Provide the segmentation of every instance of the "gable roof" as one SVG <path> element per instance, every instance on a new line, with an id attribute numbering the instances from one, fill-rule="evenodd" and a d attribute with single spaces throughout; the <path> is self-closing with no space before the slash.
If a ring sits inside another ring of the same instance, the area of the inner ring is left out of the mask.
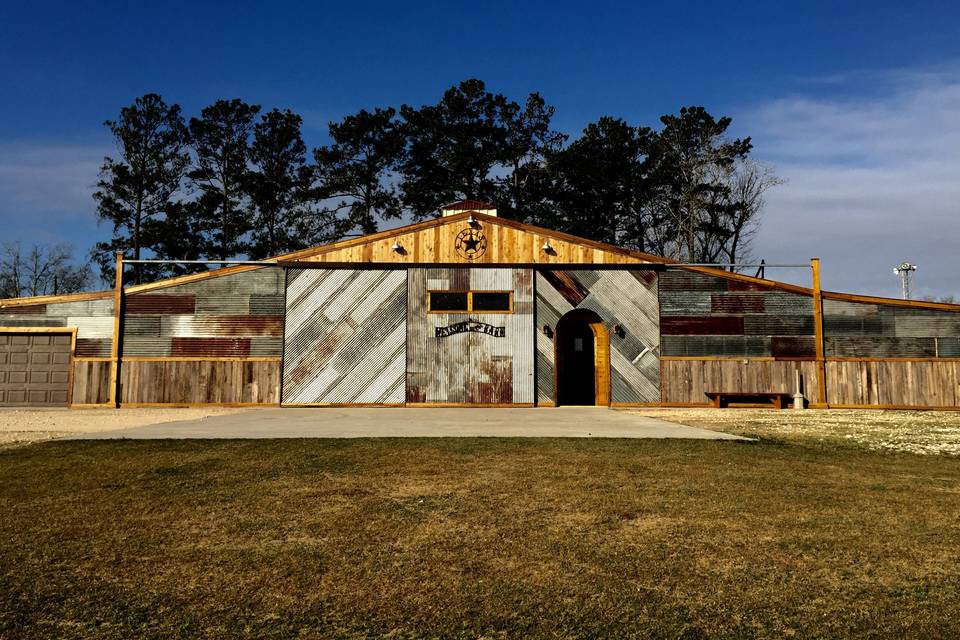
<path id="1" fill-rule="evenodd" d="M 417 265 L 472 266 L 513 265 L 565 268 L 582 268 L 589 265 L 619 267 L 638 265 L 663 268 L 678 268 L 748 284 L 761 288 L 776 289 L 812 297 L 813 290 L 807 287 L 735 273 L 712 267 L 691 266 L 678 261 L 511 220 L 468 210 L 463 212 L 285 254 L 263 261 L 281 266 L 372 266 L 397 267 Z M 822 298 L 946 311 L 960 312 L 960 305 L 888 298 L 822 291 Z M 135 293 L 262 268 L 257 265 L 235 265 L 200 273 L 176 277 L 126 288 L 125 293 Z M 468 228 L 477 228 L 485 234 L 487 245 L 483 255 L 471 260 L 457 253 L 456 236 Z M 476 227 L 467 223 L 471 214 L 477 222 Z M 545 242 L 549 243 L 551 252 L 542 251 Z M 394 243 L 399 244 L 401 251 L 394 250 Z M 111 291 L 93 295 L 110 295 Z"/>

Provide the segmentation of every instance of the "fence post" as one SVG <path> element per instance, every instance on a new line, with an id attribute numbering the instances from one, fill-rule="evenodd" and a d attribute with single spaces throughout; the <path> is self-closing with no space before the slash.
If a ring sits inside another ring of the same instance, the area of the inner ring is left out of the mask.
<path id="1" fill-rule="evenodd" d="M 820 258 L 814 256 L 811 261 L 813 287 L 813 310 L 815 327 L 816 355 L 818 382 L 819 401 L 825 408 L 829 408 L 829 401 L 827 395 L 823 321 L 820 262 Z"/>
<path id="2" fill-rule="evenodd" d="M 120 370 L 120 340 L 121 332 L 122 310 L 123 273 L 124 265 L 122 252 L 116 252 L 114 299 L 114 317 L 113 338 L 111 348 L 111 380 L 109 392 L 109 403 L 116 408 L 120 407 L 121 401 L 119 368 Z"/>

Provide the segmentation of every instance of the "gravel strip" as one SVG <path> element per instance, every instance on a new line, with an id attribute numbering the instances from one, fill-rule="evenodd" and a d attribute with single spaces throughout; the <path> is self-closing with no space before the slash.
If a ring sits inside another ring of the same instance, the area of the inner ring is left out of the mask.
<path id="1" fill-rule="evenodd" d="M 183 420 L 195 420 L 213 416 L 243 412 L 249 409 L 212 407 L 208 408 L 77 409 L 0 409 L 0 447 L 18 446 L 75 434 L 115 430 Z"/>

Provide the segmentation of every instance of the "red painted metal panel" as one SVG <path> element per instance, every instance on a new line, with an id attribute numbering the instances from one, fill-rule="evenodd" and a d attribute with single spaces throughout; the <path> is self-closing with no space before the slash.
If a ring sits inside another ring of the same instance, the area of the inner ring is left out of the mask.
<path id="1" fill-rule="evenodd" d="M 280 315 L 245 316 L 197 316 L 191 319 L 190 325 L 197 335 L 212 335 L 230 337 L 240 336 L 249 337 L 282 337 L 284 317 Z"/>
<path id="2" fill-rule="evenodd" d="M 771 355 L 775 357 L 815 357 L 816 353 L 815 342 L 815 337 L 787 337 L 775 336 L 771 338 Z"/>
<path id="3" fill-rule="evenodd" d="M 589 294 L 589 290 L 585 287 L 570 273 L 563 271 L 556 271 L 544 270 L 542 273 L 545 279 L 574 307 L 578 306 Z"/>
<path id="4" fill-rule="evenodd" d="M 205 338 L 173 337 L 171 343 L 171 356 L 178 357 L 247 357 L 250 352 L 250 340 L 241 338 Z"/>
<path id="5" fill-rule="evenodd" d="M 764 300 L 762 295 L 727 295 L 715 294 L 711 296 L 711 310 L 715 313 L 763 313 L 765 310 Z"/>
<path id="6" fill-rule="evenodd" d="M 76 341 L 76 351 L 75 355 L 78 357 L 110 357 L 111 353 L 111 339 L 88 339 L 78 338 Z"/>
<path id="7" fill-rule="evenodd" d="M 744 335 L 744 321 L 742 317 L 728 316 L 678 316 L 674 317 L 666 316 L 661 319 L 660 325 L 662 335 Z"/>
<path id="8" fill-rule="evenodd" d="M 18 306 L 4 307 L 0 309 L 0 314 L 37 314 L 41 315 L 46 313 L 46 304 L 38 304 L 40 305 Z"/>
<path id="9" fill-rule="evenodd" d="M 157 314 L 161 315 L 190 314 L 195 313 L 195 296 L 191 294 L 174 295 L 170 294 L 135 294 L 127 297 L 125 304 L 125 313 L 130 314 Z"/>
<path id="10" fill-rule="evenodd" d="M 769 286 L 748 282 L 735 280 L 731 280 L 727 282 L 729 291 L 757 291 L 761 292 L 774 290 L 774 288 Z"/>

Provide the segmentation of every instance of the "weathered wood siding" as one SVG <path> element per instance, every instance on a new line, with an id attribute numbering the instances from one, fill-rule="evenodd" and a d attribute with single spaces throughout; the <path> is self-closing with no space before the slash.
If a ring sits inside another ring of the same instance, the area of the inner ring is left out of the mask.
<path id="1" fill-rule="evenodd" d="M 128 294 L 125 298 L 121 347 L 123 358 L 138 357 L 167 358 L 278 357 L 282 355 L 283 318 L 284 311 L 283 268 L 266 267 L 172 286 L 166 288 Z"/>
<path id="2" fill-rule="evenodd" d="M 692 405 L 708 405 L 708 399 L 704 392 L 717 391 L 751 393 L 764 393 L 773 392 L 794 393 L 795 371 L 800 370 L 805 396 L 810 403 L 821 403 L 818 393 L 818 370 L 816 361 L 761 360 L 757 359 L 743 360 L 685 360 L 666 360 L 662 363 L 663 381 L 663 402 L 667 404 Z"/>
<path id="3" fill-rule="evenodd" d="M 660 275 L 661 355 L 696 357 L 738 356 L 792 358 L 815 356 L 815 333 L 812 298 L 798 293 L 787 292 L 773 286 L 750 283 L 684 270 L 670 269 Z"/>
<path id="4" fill-rule="evenodd" d="M 554 234 L 539 233 L 534 229 L 511 221 L 481 216 L 479 221 L 471 225 L 461 216 L 420 225 L 405 232 L 390 232 L 338 243 L 315 251 L 309 250 L 289 257 L 296 260 L 320 262 L 359 263 L 392 263 L 415 264 L 432 263 L 455 264 L 570 264 L 635 264 L 648 262 L 641 257 L 629 255 L 615 248 L 576 238 L 563 239 Z M 458 233 L 466 229 L 474 229 L 483 233 L 486 243 L 483 253 L 470 260 L 457 251 L 455 241 Z M 544 242 L 549 242 L 551 251 L 543 251 Z M 393 249 L 396 243 L 400 246 L 400 250 Z"/>
<path id="5" fill-rule="evenodd" d="M 954 408 L 960 406 L 960 361 L 827 361 L 826 366 L 830 406 L 855 406 L 939 408 Z"/>
<path id="6" fill-rule="evenodd" d="M 452 268 L 410 269 L 408 274 L 407 318 L 406 401 L 412 403 L 491 404 L 532 404 L 534 400 L 533 329 L 534 317 L 532 270 L 527 269 L 495 268 L 474 269 Z M 496 290 L 513 292 L 513 314 L 427 313 L 427 294 L 428 290 Z M 505 335 L 501 337 L 475 332 L 467 332 L 441 337 L 436 336 L 437 328 L 468 320 L 474 320 L 505 329 Z"/>
<path id="7" fill-rule="evenodd" d="M 73 381 L 72 404 L 81 405 L 106 404 L 110 399 L 111 362 L 107 360 L 81 360 L 74 360 L 73 367 Z"/>
<path id="8" fill-rule="evenodd" d="M 121 369 L 121 399 L 124 404 L 273 404 L 279 403 L 280 361 L 125 361 Z"/>
<path id="9" fill-rule="evenodd" d="M 823 304 L 826 357 L 861 358 L 960 358 L 960 313 L 898 306 L 838 300 L 825 299 Z"/>
<path id="10" fill-rule="evenodd" d="M 575 308 L 592 310 L 603 320 L 610 335 L 611 403 L 651 403 L 660 401 L 660 374 L 658 354 L 660 337 L 657 292 L 657 272 L 650 270 L 571 270 L 557 271 L 543 270 L 536 274 L 536 318 L 537 398 L 540 403 L 556 402 L 555 385 L 555 342 L 542 331 L 545 325 L 555 330 L 558 321 L 566 313 Z M 613 331 L 616 324 L 624 328 L 622 337 Z"/>
<path id="11" fill-rule="evenodd" d="M 402 270 L 289 269 L 287 276 L 286 334 L 283 374 L 283 403 L 288 404 L 390 404 L 404 402 L 406 291 L 406 273 Z"/>
<path id="12" fill-rule="evenodd" d="M 114 302 L 112 296 L 98 299 L 64 302 L 52 302 L 41 304 L 0 306 L 0 327 L 61 327 L 77 329 L 77 336 L 75 358 L 86 358 L 110 357 L 114 325 Z"/>

